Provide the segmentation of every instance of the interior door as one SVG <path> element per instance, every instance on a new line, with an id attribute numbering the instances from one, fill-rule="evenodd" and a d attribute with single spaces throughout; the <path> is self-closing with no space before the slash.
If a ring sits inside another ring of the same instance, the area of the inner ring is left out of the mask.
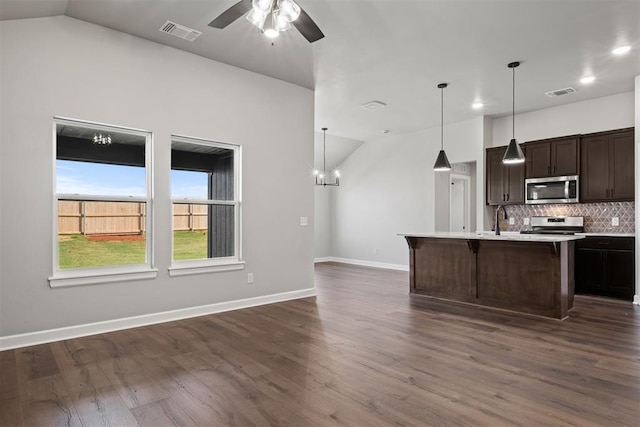
<path id="1" fill-rule="evenodd" d="M 469 180 L 461 177 L 457 177 L 452 175 L 450 185 L 450 231 L 455 232 L 469 232 Z"/>

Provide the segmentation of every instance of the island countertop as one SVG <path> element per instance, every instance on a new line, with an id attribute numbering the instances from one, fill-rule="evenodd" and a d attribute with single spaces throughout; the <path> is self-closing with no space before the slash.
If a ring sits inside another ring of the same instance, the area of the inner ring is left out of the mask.
<path id="1" fill-rule="evenodd" d="M 478 232 L 474 233 L 452 232 L 416 232 L 412 233 L 398 233 L 398 236 L 407 237 L 434 238 L 453 239 L 476 240 L 490 240 L 511 241 L 534 242 L 552 243 L 572 241 L 585 238 L 585 235 L 562 235 L 522 234 L 514 232 L 504 232 L 500 235 L 496 235 L 492 232 Z"/>

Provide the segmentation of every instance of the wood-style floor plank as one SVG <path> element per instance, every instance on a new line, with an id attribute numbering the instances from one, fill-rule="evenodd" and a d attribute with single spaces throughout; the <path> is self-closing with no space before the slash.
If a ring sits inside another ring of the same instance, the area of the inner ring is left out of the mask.
<path id="1" fill-rule="evenodd" d="M 7 351 L 0 353 L 0 423 L 1 427 L 74 425 L 95 426 L 365 426 L 518 425 L 531 426 L 632 426 L 640 420 L 640 306 L 598 298 L 578 297 L 568 319 L 562 322 L 445 302 L 408 293 L 408 273 L 333 263 L 316 264 L 316 297 Z"/>

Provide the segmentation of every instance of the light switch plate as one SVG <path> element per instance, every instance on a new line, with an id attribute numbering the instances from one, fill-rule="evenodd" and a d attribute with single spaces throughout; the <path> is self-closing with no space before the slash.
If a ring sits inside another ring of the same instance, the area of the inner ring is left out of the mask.
<path id="1" fill-rule="evenodd" d="M 510 225 L 514 225 L 515 223 L 515 219 L 511 217 L 510 219 L 509 217 L 509 223 Z"/>
<path id="2" fill-rule="evenodd" d="M 617 226 L 615 227 L 619 226 L 619 218 L 617 217 L 612 217 L 612 226 Z"/>
<path id="3" fill-rule="evenodd" d="M 308 224 L 308 217 L 300 217 L 300 226 L 307 226 Z"/>

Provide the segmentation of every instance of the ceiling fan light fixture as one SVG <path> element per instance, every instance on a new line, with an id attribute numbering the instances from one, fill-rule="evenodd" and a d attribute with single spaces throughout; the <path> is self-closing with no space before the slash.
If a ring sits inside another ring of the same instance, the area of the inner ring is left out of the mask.
<path id="1" fill-rule="evenodd" d="M 290 22 L 282 16 L 282 14 L 276 12 L 274 16 L 274 29 L 279 32 L 288 30 L 292 27 L 291 26 Z"/>
<path id="2" fill-rule="evenodd" d="M 299 6 L 292 0 L 280 0 L 278 4 L 278 15 L 280 16 L 288 22 L 292 22 L 296 20 L 300 16 L 301 10 Z"/>
<path id="3" fill-rule="evenodd" d="M 252 0 L 252 6 L 253 10 L 259 13 L 261 13 L 265 15 L 267 14 L 271 11 L 273 4 L 273 0 Z"/>
<path id="4" fill-rule="evenodd" d="M 267 13 L 262 12 L 255 9 L 252 9 L 246 17 L 247 20 L 260 29 L 262 29 L 266 20 L 267 16 Z"/>

